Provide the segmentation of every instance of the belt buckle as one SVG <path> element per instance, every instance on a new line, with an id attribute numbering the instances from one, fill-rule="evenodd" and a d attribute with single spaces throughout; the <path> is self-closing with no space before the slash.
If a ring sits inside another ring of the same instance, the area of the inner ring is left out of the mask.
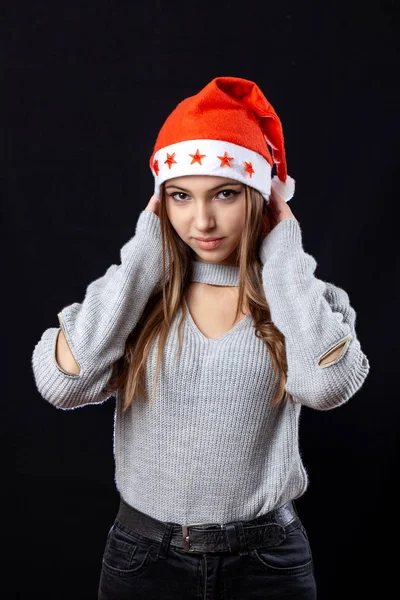
<path id="1" fill-rule="evenodd" d="M 212 525 L 218 527 L 223 527 L 223 525 L 219 525 L 214 523 L 208 523 L 205 522 L 201 523 L 194 523 L 183 525 L 182 526 L 183 548 L 185 552 L 196 553 L 202 554 L 201 553 L 203 552 L 199 551 L 191 550 L 190 547 L 190 541 L 189 528 L 194 526 L 205 525 Z"/>

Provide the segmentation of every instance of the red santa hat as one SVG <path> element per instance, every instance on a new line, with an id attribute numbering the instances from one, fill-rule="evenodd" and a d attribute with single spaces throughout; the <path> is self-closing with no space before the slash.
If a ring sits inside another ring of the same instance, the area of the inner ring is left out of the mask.
<path id="1" fill-rule="evenodd" d="M 168 179 L 189 175 L 206 175 L 232 178 L 257 189 L 268 202 L 272 186 L 288 202 L 294 195 L 295 182 L 287 173 L 284 139 L 281 121 L 272 106 L 255 83 L 249 80 L 233 77 L 216 77 L 198 93 L 181 101 L 167 118 L 158 134 L 150 160 L 150 167 L 155 179 L 155 195 L 159 198 L 160 185 Z M 273 178 L 270 174 L 274 164 L 277 173 Z"/>

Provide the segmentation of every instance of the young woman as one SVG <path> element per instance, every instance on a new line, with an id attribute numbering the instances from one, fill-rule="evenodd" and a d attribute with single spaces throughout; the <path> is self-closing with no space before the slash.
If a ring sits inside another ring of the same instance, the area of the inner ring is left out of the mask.
<path id="1" fill-rule="evenodd" d="M 345 291 L 314 276 L 317 261 L 303 250 L 301 227 L 287 203 L 294 193 L 294 182 L 287 174 L 282 128 L 276 113 L 254 81 L 221 76 L 177 106 L 162 126 L 149 163 L 155 179 L 155 192 L 138 219 L 135 235 L 121 248 L 121 264 L 111 265 L 103 276 L 89 284 L 83 302 L 64 307 L 58 315 L 60 327 L 47 329 L 33 350 L 32 365 L 39 394 L 59 409 L 72 409 L 116 397 L 114 432 L 115 479 L 120 498 L 119 510 L 106 539 L 98 592 L 98 599 L 219 599 L 232 600 L 288 598 L 310 600 L 317 598 L 312 556 L 305 529 L 293 502 L 305 492 L 309 481 L 299 453 L 298 431 L 301 406 L 327 411 L 346 402 L 362 387 L 370 368 L 355 331 L 356 314 Z M 278 174 L 271 178 L 273 164 Z"/>

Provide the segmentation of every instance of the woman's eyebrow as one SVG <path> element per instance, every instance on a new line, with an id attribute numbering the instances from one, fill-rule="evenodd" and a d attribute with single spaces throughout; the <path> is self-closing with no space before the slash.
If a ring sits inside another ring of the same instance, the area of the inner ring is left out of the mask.
<path id="1" fill-rule="evenodd" d="M 226 182 L 224 183 L 219 185 L 209 190 L 207 190 L 211 192 L 223 187 L 239 186 L 243 185 L 239 182 L 232 183 L 230 182 Z M 171 188 L 175 188 L 181 190 L 186 193 L 190 193 L 190 190 L 186 190 L 186 189 L 176 185 L 172 184 L 169 185 L 164 188 L 167 190 Z"/>

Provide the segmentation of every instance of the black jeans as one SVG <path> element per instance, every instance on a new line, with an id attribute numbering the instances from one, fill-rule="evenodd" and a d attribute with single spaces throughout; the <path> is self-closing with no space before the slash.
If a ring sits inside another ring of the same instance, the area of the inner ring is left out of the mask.
<path id="1" fill-rule="evenodd" d="M 166 534 L 162 542 L 157 542 L 138 533 L 120 521 L 117 516 L 108 534 L 104 551 L 98 593 L 98 600 L 263 600 L 287 599 L 298 600 L 315 600 L 317 596 L 312 557 L 309 543 L 305 529 L 301 522 L 273 547 L 259 547 L 244 553 L 221 552 L 215 553 L 191 554 L 167 542 L 170 524 L 166 524 Z"/>

